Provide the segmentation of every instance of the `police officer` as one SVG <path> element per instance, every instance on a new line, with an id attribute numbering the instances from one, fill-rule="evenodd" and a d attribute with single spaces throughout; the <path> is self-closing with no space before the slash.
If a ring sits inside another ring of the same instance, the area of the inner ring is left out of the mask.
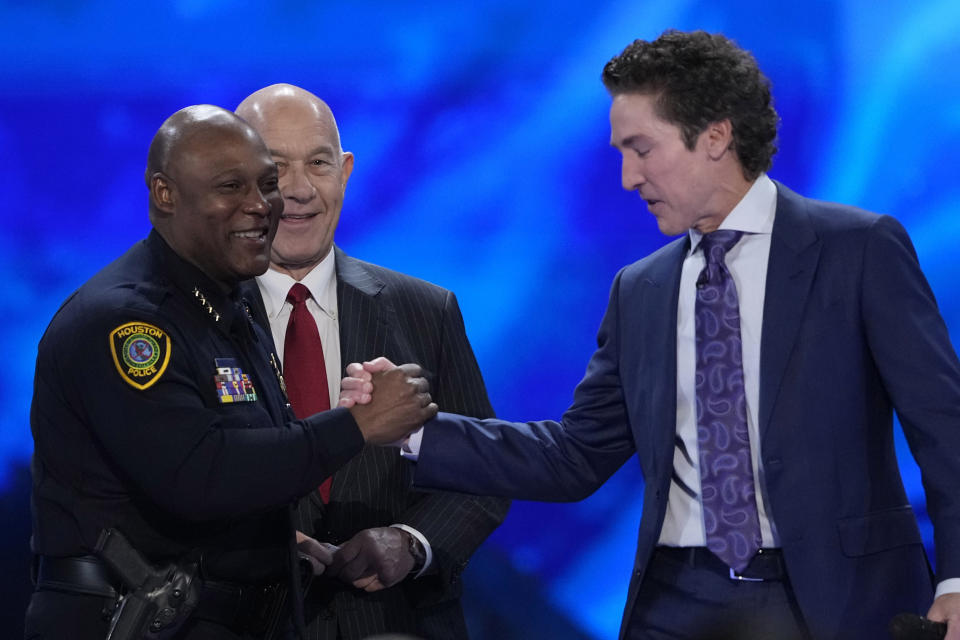
<path id="1" fill-rule="evenodd" d="M 267 270 L 272 240 L 283 208 L 274 162 L 256 132 L 230 112 L 203 104 L 181 110 L 165 121 L 150 146 L 146 178 L 150 194 L 151 233 L 77 290 L 56 314 L 39 345 L 31 419 L 35 448 L 33 460 L 33 538 L 36 588 L 27 611 L 26 638 L 104 639 L 121 583 L 93 552 L 101 532 L 111 527 L 123 533 L 144 557 L 158 567 L 188 556 L 197 561 L 202 588 L 196 609 L 176 638 L 265 638 L 269 615 L 299 622 L 298 597 L 284 597 L 299 586 L 289 504 L 311 491 L 368 443 L 394 442 L 437 412 L 416 366 L 391 370 L 377 384 L 377 406 L 340 408 L 295 421 L 286 401 L 281 374 L 267 336 L 253 324 L 236 284 Z"/>

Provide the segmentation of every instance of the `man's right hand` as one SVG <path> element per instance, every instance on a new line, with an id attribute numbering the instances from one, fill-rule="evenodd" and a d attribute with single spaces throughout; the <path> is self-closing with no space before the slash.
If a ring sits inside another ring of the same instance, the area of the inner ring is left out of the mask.
<path id="1" fill-rule="evenodd" d="M 405 364 L 372 374 L 372 384 L 374 389 L 371 401 L 367 404 L 356 404 L 349 409 L 367 442 L 371 444 L 386 445 L 399 442 L 437 414 L 439 408 L 430 398 L 428 381 L 422 377 L 420 365 L 412 364 Z"/>

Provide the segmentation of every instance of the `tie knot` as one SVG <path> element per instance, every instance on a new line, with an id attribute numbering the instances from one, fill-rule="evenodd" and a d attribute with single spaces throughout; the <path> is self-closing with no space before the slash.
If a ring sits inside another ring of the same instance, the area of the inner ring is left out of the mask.
<path id="1" fill-rule="evenodd" d="M 704 253 L 707 263 L 712 264 L 723 263 L 725 255 L 739 240 L 743 236 L 743 231 L 727 230 L 718 230 L 702 236 L 700 244 Z"/>
<path id="2" fill-rule="evenodd" d="M 287 296 L 287 301 L 288 301 L 295 305 L 302 304 L 307 299 L 311 297 L 311 293 L 307 287 L 301 283 L 295 283 L 290 289 Z"/>

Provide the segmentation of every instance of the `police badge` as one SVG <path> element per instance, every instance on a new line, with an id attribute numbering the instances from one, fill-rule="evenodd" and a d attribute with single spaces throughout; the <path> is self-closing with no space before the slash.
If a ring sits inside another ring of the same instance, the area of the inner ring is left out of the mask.
<path id="1" fill-rule="evenodd" d="M 147 389 L 159 379 L 168 365 L 171 353 L 171 341 L 166 332 L 151 324 L 140 322 L 130 322 L 115 328 L 110 334 L 110 346 L 115 366 L 123 379 L 133 387 L 142 390 Z"/>

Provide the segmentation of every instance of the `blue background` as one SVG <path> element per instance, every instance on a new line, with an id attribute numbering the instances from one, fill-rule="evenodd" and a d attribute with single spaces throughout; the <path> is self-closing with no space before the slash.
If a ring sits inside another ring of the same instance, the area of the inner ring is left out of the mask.
<path id="1" fill-rule="evenodd" d="M 620 189 L 618 154 L 609 147 L 608 99 L 598 78 L 604 63 L 635 38 L 652 39 L 668 27 L 724 32 L 753 52 L 771 80 L 783 123 L 772 175 L 802 193 L 893 214 L 907 225 L 954 336 L 960 328 L 960 267 L 954 258 L 960 203 L 956 151 L 960 146 L 960 6 L 955 0 L 772 3 L 768 0 L 621 2 L 534 1 L 520 2 L 326 3 L 286 0 L 268 3 L 186 0 L 134 2 L 0 1 L 0 187 L 3 227 L 0 237 L 0 425 L 3 629 L 18 625 L 27 591 L 29 408 L 36 343 L 59 303 L 77 286 L 148 231 L 143 172 L 148 141 L 167 115 L 188 104 L 211 103 L 232 108 L 249 92 L 278 81 L 296 83 L 327 99 L 338 119 L 344 146 L 357 156 L 336 241 L 352 255 L 419 276 L 455 290 L 495 408 L 505 418 L 559 417 L 587 363 L 615 270 L 666 242 L 640 199 Z M 642 480 L 633 460 L 589 500 L 569 505 L 516 503 L 507 520 L 476 555 L 467 576 L 467 607 L 474 638 L 615 638 L 633 556 Z M 920 478 L 903 446 L 903 474 L 929 541 Z"/>

